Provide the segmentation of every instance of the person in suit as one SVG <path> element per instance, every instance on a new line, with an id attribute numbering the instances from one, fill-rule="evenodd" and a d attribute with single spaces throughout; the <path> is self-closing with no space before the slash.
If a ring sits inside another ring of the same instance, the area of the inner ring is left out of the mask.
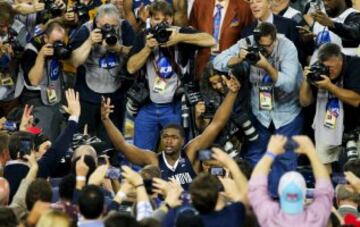
<path id="1" fill-rule="evenodd" d="M 338 185 L 336 188 L 336 200 L 338 207 L 338 211 L 342 217 L 344 217 L 348 214 L 351 214 L 359 218 L 360 217 L 360 213 L 358 211 L 358 205 L 360 201 L 360 195 L 349 185 Z"/>
<path id="2" fill-rule="evenodd" d="M 246 36 L 252 35 L 253 30 L 257 27 L 259 23 L 266 22 L 274 24 L 277 30 L 277 33 L 285 35 L 286 37 L 294 43 L 298 51 L 298 56 L 300 61 L 304 66 L 305 62 L 305 57 L 302 51 L 302 47 L 300 39 L 299 33 L 296 27 L 298 25 L 293 20 L 283 17 L 272 14 L 270 0 L 250 0 L 250 8 L 252 13 L 256 20 L 256 21 L 252 23 L 243 30 L 241 34 L 241 38 L 248 37 Z"/>
<path id="3" fill-rule="evenodd" d="M 199 50 L 196 61 L 196 79 L 199 80 L 208 61 L 214 58 L 219 53 L 236 43 L 240 38 L 242 30 L 250 24 L 253 18 L 249 6 L 245 1 L 241 0 L 195 0 L 190 17 L 190 25 L 200 31 L 209 33 L 213 35 L 217 42 L 216 46 L 212 48 L 203 48 Z"/>

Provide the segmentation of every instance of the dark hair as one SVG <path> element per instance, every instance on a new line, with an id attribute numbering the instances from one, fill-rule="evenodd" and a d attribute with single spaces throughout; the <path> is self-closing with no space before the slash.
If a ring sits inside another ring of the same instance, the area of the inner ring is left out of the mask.
<path id="1" fill-rule="evenodd" d="M 29 186 L 27 191 L 25 200 L 27 208 L 29 211 L 33 208 L 34 204 L 38 201 L 49 202 L 51 202 L 52 196 L 52 191 L 50 183 L 44 179 L 36 179 L 36 180 L 32 182 Z"/>
<path id="2" fill-rule="evenodd" d="M 157 220 L 153 218 L 145 218 L 140 221 L 139 222 L 140 226 L 143 227 L 157 227 L 161 226 L 161 223 Z"/>
<path id="3" fill-rule="evenodd" d="M 271 35 L 270 36 L 273 41 L 276 39 L 277 30 L 275 26 L 275 25 L 272 24 L 267 22 L 262 22 L 264 23 L 260 23 L 256 28 L 258 31 L 257 37 L 259 38 Z M 255 37 L 254 37 L 255 39 L 257 38 Z"/>
<path id="4" fill-rule="evenodd" d="M 89 170 L 87 174 L 86 178 L 87 180 L 94 171 L 95 171 L 96 167 L 96 163 L 93 157 L 89 155 L 85 155 L 84 157 L 84 161 L 85 163 L 89 168 Z M 77 161 L 82 157 L 80 156 L 79 156 L 72 161 L 71 166 L 71 171 L 75 176 L 76 174 L 76 165 Z"/>
<path id="5" fill-rule="evenodd" d="M 332 57 L 336 57 L 338 58 L 342 57 L 341 47 L 334 43 L 326 43 L 322 45 L 321 45 L 318 52 L 318 59 L 321 63 L 322 62 L 326 61 Z"/>
<path id="6" fill-rule="evenodd" d="M 355 175 L 360 178 L 360 167 L 359 169 L 360 163 L 360 159 L 354 159 L 356 160 L 351 160 L 347 162 L 346 163 L 344 166 L 344 172 L 349 171 L 353 173 Z"/>
<path id="7" fill-rule="evenodd" d="M 22 140 L 30 140 L 33 145 L 34 143 L 34 137 L 31 133 L 23 131 L 19 131 L 14 133 L 10 136 L 9 145 L 9 149 L 10 157 L 12 160 L 16 160 L 18 157 L 18 153 L 20 149 L 20 145 Z"/>
<path id="8" fill-rule="evenodd" d="M 164 130 L 169 129 L 174 129 L 178 130 L 178 131 L 183 139 L 184 137 L 185 139 L 185 132 L 182 126 L 178 124 L 171 123 L 167 125 L 161 130 L 161 134 L 163 134 Z"/>
<path id="9" fill-rule="evenodd" d="M 109 215 L 104 221 L 105 227 L 116 227 L 120 226 L 133 227 L 140 227 L 139 223 L 135 220 L 135 218 L 129 215 L 116 212 Z"/>
<path id="10" fill-rule="evenodd" d="M 98 186 L 94 185 L 86 185 L 82 190 L 79 196 L 78 202 L 80 213 L 87 219 L 96 219 L 101 216 L 102 212 L 103 212 L 104 202 L 104 195 L 102 191 Z"/>
<path id="11" fill-rule="evenodd" d="M 221 192 L 222 185 L 218 178 L 214 176 L 207 173 L 200 173 L 194 180 L 190 186 L 189 192 L 190 192 L 192 202 L 194 207 L 202 214 L 206 214 L 213 211 L 216 205 L 218 198 L 220 190 Z"/>
<path id="12" fill-rule="evenodd" d="M 203 73 L 202 74 L 202 81 L 200 84 L 201 93 L 208 93 L 212 91 L 214 91 L 213 90 L 210 83 L 210 78 L 216 75 L 223 75 L 224 73 L 219 71 L 215 69 L 213 63 L 211 62 L 209 62 L 204 69 Z"/>
<path id="13" fill-rule="evenodd" d="M 74 190 L 76 186 L 76 176 L 72 174 L 71 174 L 62 178 L 59 185 L 59 196 L 61 199 L 65 199 L 69 201 L 72 201 Z"/>
<path id="14" fill-rule="evenodd" d="M 2 227 L 13 227 L 18 225 L 17 219 L 14 212 L 11 208 L 5 207 L 0 207 L 0 222 Z"/>
<path id="15" fill-rule="evenodd" d="M 7 1 L 3 0 L 1 1 L 0 2 L 0 21 L 4 22 L 10 26 L 12 25 L 14 20 L 15 14 L 15 12 L 12 7 Z"/>
<path id="16" fill-rule="evenodd" d="M 156 1 L 152 3 L 149 8 L 149 13 L 150 17 L 154 16 L 155 14 L 159 12 L 165 15 L 166 16 L 173 16 L 174 14 L 174 10 L 173 8 L 168 2 L 164 1 Z"/>
<path id="17" fill-rule="evenodd" d="M 4 150 L 8 150 L 9 148 L 9 143 L 10 137 L 8 133 L 6 132 L 0 132 L 0 155 Z"/>

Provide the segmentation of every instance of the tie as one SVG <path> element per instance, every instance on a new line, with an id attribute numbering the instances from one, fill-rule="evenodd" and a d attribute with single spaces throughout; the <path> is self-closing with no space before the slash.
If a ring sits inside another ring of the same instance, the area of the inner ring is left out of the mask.
<path id="1" fill-rule="evenodd" d="M 216 6 L 217 10 L 214 16 L 213 21 L 213 25 L 214 27 L 213 32 L 213 36 L 218 42 L 219 38 L 220 29 L 221 15 L 221 11 L 223 7 L 222 5 L 218 4 Z"/>

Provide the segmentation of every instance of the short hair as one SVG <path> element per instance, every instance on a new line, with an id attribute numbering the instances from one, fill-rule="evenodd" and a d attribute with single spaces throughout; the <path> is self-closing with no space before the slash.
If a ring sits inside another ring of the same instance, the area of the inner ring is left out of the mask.
<path id="1" fill-rule="evenodd" d="M 107 3 L 109 4 L 104 4 L 98 7 L 97 10 L 95 18 L 96 22 L 97 20 L 97 19 L 102 17 L 106 15 L 107 16 L 109 16 L 117 18 L 119 21 L 120 19 L 120 13 L 117 7 L 111 3 Z"/>
<path id="2" fill-rule="evenodd" d="M 4 24 L 8 24 L 10 27 L 13 24 L 15 15 L 16 14 L 12 7 L 10 3 L 4 0 L 1 0 L 0 3 L 0 21 L 6 23 Z"/>
<path id="3" fill-rule="evenodd" d="M 98 186 L 94 185 L 88 185 L 84 187 L 80 193 L 78 201 L 79 209 L 81 214 L 87 219 L 96 219 L 100 217 L 103 211 L 104 203 L 104 195 L 102 191 Z"/>
<path id="4" fill-rule="evenodd" d="M 0 222 L 2 227 L 13 227 L 18 225 L 17 219 L 14 212 L 11 208 L 7 207 L 0 207 Z"/>
<path id="5" fill-rule="evenodd" d="M 18 157 L 18 153 L 20 149 L 21 141 L 24 140 L 30 140 L 33 145 L 34 143 L 34 135 L 28 132 L 23 131 L 19 131 L 14 133 L 10 136 L 9 143 L 9 151 L 10 157 L 12 160 L 16 160 Z"/>
<path id="6" fill-rule="evenodd" d="M 360 201 L 360 195 L 349 185 L 337 185 L 335 192 L 336 192 L 336 196 L 337 200 L 341 201 L 345 200 L 349 200 L 353 202 L 358 204 Z"/>
<path id="7" fill-rule="evenodd" d="M 360 167 L 359 169 L 360 163 L 360 159 L 353 159 L 355 160 L 350 160 L 345 164 L 343 169 L 345 173 L 346 172 L 348 171 L 351 172 L 359 178 L 360 178 Z"/>
<path id="8" fill-rule="evenodd" d="M 185 132 L 182 126 L 178 124 L 172 123 L 171 123 L 167 125 L 161 130 L 161 134 L 165 133 L 164 132 L 164 130 L 169 129 L 176 129 L 180 134 L 182 138 L 185 138 Z"/>
<path id="9" fill-rule="evenodd" d="M 0 132 L 0 155 L 4 150 L 8 150 L 9 148 L 9 143 L 10 137 L 8 133 L 6 132 Z"/>
<path id="10" fill-rule="evenodd" d="M 36 180 L 32 182 L 29 186 L 27 191 L 26 194 L 25 200 L 27 208 L 29 211 L 33 208 L 34 204 L 38 201 L 47 202 L 51 202 L 52 196 L 52 191 L 50 183 L 44 179 L 36 179 Z"/>
<path id="11" fill-rule="evenodd" d="M 154 165 L 147 165 L 141 169 L 140 172 L 139 172 L 143 179 L 144 179 L 161 178 L 161 172 L 159 167 Z"/>
<path id="12" fill-rule="evenodd" d="M 220 192 L 222 188 L 222 184 L 216 176 L 211 175 L 207 173 L 201 173 L 194 179 L 190 186 L 189 190 L 191 197 L 192 202 L 194 207 L 202 214 L 206 214 L 214 211 L 218 198 Z"/>
<path id="13" fill-rule="evenodd" d="M 61 21 L 57 20 L 53 20 L 55 21 L 52 21 L 47 24 L 46 25 L 46 29 L 45 27 L 44 34 L 47 34 L 45 35 L 50 36 L 51 33 L 55 30 L 63 30 L 65 34 L 66 32 L 64 25 Z"/>
<path id="14" fill-rule="evenodd" d="M 168 2 L 164 1 L 156 1 L 152 3 L 149 8 L 149 13 L 150 17 L 154 16 L 155 14 L 159 12 L 165 15 L 166 16 L 173 16 L 174 14 L 174 10 L 173 8 Z"/>
<path id="15" fill-rule="evenodd" d="M 342 54 L 340 46 L 334 43 L 326 43 L 322 45 L 321 45 L 318 52 L 318 60 L 321 62 L 327 61 L 329 59 L 333 57 L 342 58 Z"/>
<path id="16" fill-rule="evenodd" d="M 267 22 L 262 22 L 264 23 L 260 23 L 256 28 L 256 29 L 258 32 L 256 36 L 257 36 L 259 40 L 262 37 L 270 36 L 272 40 L 275 40 L 276 38 L 277 30 L 275 26 L 275 25 L 272 24 Z M 254 37 L 255 39 L 257 38 L 255 37 Z"/>
<path id="17" fill-rule="evenodd" d="M 112 214 L 108 215 L 104 222 L 105 227 L 116 227 L 120 226 L 133 227 L 140 227 L 139 223 L 138 223 L 134 217 L 127 214 L 124 214 L 116 212 L 114 213 L 110 213 Z"/>
<path id="18" fill-rule="evenodd" d="M 55 227 L 71 227 L 71 223 L 70 219 L 67 214 L 61 211 L 57 210 L 51 210 L 41 216 L 36 226 L 37 227 L 46 227 L 50 226 Z"/>
<path id="19" fill-rule="evenodd" d="M 73 197 L 74 190 L 76 186 L 76 179 L 75 175 L 71 174 L 69 174 L 61 179 L 59 186 L 59 196 L 61 199 L 65 199 L 69 201 L 71 201 Z"/>

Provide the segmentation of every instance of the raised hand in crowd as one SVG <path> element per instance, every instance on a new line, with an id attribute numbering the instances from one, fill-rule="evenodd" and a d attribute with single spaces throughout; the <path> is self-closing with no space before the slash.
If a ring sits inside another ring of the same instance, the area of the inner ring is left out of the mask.
<path id="1" fill-rule="evenodd" d="M 80 117 L 81 112 L 81 108 L 80 101 L 79 93 L 72 89 L 68 89 L 65 93 L 66 98 L 67 102 L 67 106 L 63 106 L 63 108 L 70 116 L 79 117 Z"/>
<path id="2" fill-rule="evenodd" d="M 164 201 L 169 207 L 173 208 L 181 206 L 183 202 L 181 198 L 181 196 L 184 190 L 181 186 L 176 180 L 172 179 L 166 183 L 168 184 L 167 188 L 167 193 Z"/>
<path id="3" fill-rule="evenodd" d="M 114 105 L 111 105 L 111 99 L 109 98 L 102 97 L 101 110 L 101 120 L 104 121 L 108 120 L 109 119 L 109 115 L 113 112 Z"/>
<path id="4" fill-rule="evenodd" d="M 230 92 L 234 93 L 238 93 L 239 89 L 240 91 L 241 86 L 240 82 L 237 80 L 235 76 L 231 75 L 230 78 L 226 77 L 227 76 L 222 76 L 222 78 L 225 82 L 225 83 L 228 88 Z"/>
<path id="5" fill-rule="evenodd" d="M 13 8 L 15 11 L 16 12 L 23 15 L 26 15 L 34 13 L 43 11 L 45 8 L 45 4 L 41 2 L 41 3 L 37 1 L 32 5 L 27 3 L 18 3 L 13 5 Z"/>
<path id="6" fill-rule="evenodd" d="M 344 173 L 345 175 L 346 180 L 347 180 L 352 187 L 360 194 L 360 178 L 359 178 L 353 173 L 349 171 Z"/>
<path id="7" fill-rule="evenodd" d="M 96 169 L 91 175 L 88 182 L 89 184 L 98 185 L 98 186 L 102 185 L 105 179 L 106 173 L 109 168 L 109 165 L 107 164 L 103 165 L 101 165 L 96 168 Z"/>
<path id="8" fill-rule="evenodd" d="M 80 159 L 76 162 L 75 171 L 76 169 L 76 189 L 81 190 L 86 184 L 86 178 L 89 171 L 89 167 L 86 164 L 84 160 L 85 156 L 83 154 Z"/>
<path id="9" fill-rule="evenodd" d="M 26 104 L 24 108 L 20 124 L 19 129 L 21 131 L 25 131 L 29 128 L 33 126 L 34 118 L 33 113 L 32 115 L 33 106 Z"/>

